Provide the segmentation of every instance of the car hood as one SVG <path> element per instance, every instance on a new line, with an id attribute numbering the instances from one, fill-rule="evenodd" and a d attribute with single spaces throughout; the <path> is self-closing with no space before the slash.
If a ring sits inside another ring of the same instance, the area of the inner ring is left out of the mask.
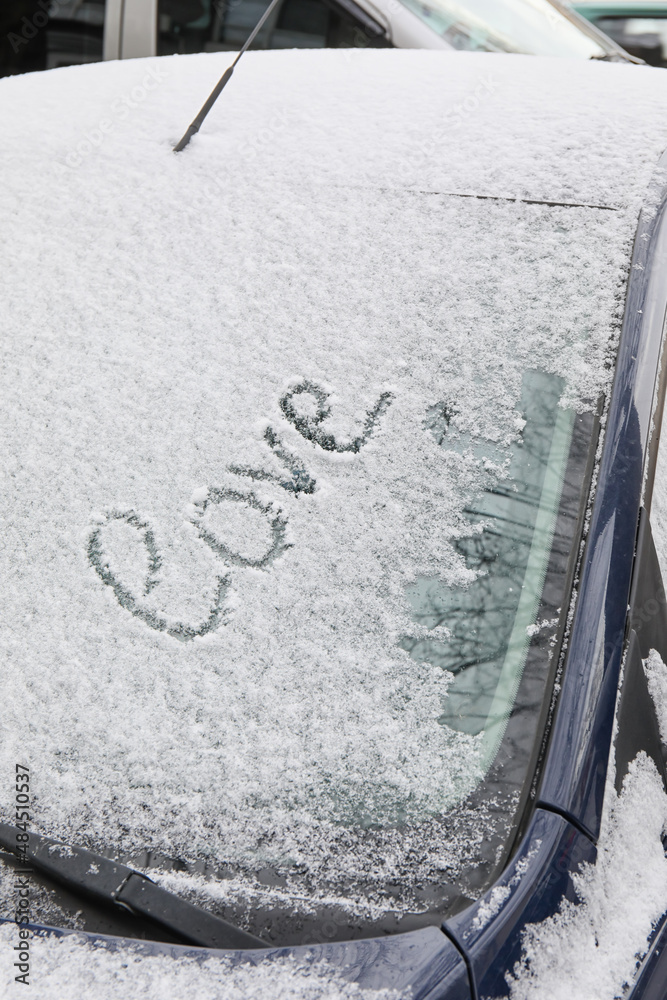
<path id="1" fill-rule="evenodd" d="M 3 79 L 2 121 L 8 141 L 3 151 L 3 173 L 16 195 L 31 182 L 30 168 L 40 163 L 41 192 L 73 175 L 86 187 L 94 175 L 127 170 L 136 180 L 163 177 L 190 177 L 193 183 L 252 175 L 262 186 L 296 179 L 326 185 L 370 184 L 427 191 L 623 206 L 638 203 L 664 145 L 663 115 L 666 85 L 659 69 L 525 56 L 416 51 L 304 50 L 247 53 L 193 145 L 177 163 L 163 160 L 232 58 L 224 53 L 103 63 Z"/>

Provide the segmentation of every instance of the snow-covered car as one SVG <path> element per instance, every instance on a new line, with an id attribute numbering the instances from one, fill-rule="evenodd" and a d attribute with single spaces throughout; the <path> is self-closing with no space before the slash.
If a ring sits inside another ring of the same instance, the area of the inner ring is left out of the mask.
<path id="1" fill-rule="evenodd" d="M 365 1000 L 560 997 L 664 996 L 664 960 L 667 691 L 665 598 L 650 529 L 664 380 L 659 378 L 665 302 L 667 75 L 648 67 L 496 55 L 348 50 L 248 53 L 198 135 L 178 154 L 172 147 L 230 59 L 223 54 L 103 63 L 2 79 L 2 505 L 2 857 L 0 946 L 4 997 L 30 984 L 36 997 L 357 997 Z"/>
<path id="2" fill-rule="evenodd" d="M 255 41 L 256 48 L 390 47 L 525 53 L 529 54 L 617 60 L 631 58 L 618 45 L 579 14 L 551 0 L 464 0 L 299 0 L 280 0 Z M 102 60 L 234 50 L 242 45 L 270 0 L 12 0 L 0 13 L 0 75 Z"/>
<path id="3" fill-rule="evenodd" d="M 632 54 L 652 65 L 667 67 L 667 5 L 661 0 L 583 0 L 572 5 L 575 10 Z"/>

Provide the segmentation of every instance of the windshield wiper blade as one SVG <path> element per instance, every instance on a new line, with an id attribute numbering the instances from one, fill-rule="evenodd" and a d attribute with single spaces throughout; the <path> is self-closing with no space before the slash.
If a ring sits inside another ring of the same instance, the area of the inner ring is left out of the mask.
<path id="1" fill-rule="evenodd" d="M 28 843 L 20 846 L 27 848 L 17 853 L 17 833 L 23 835 L 20 830 L 10 825 L 0 823 L 0 846 L 18 857 L 24 867 L 31 866 L 60 883 L 72 892 L 87 896 L 99 903 L 116 907 L 153 921 L 187 943 L 211 948 L 230 949 L 253 949 L 269 947 L 265 942 L 161 888 L 145 875 L 131 868 L 80 847 L 74 847 L 53 839 L 30 833 Z"/>

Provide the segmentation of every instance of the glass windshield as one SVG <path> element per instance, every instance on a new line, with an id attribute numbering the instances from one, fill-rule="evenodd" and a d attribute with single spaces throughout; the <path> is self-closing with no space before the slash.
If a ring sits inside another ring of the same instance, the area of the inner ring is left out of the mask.
<path id="1" fill-rule="evenodd" d="M 361 8 L 353 6 L 349 9 L 333 0 L 282 0 L 253 43 L 253 48 L 317 48 L 382 47 L 390 44 L 382 27 Z M 164 0 L 158 0 L 158 55 L 204 51 L 237 50 L 246 40 L 268 6 L 269 0 Z"/>
<path id="2" fill-rule="evenodd" d="M 5 656 L 13 681 L 4 704 L 6 768 L 21 760 L 36 774 L 33 830 L 145 867 L 160 866 L 156 877 L 268 942 L 306 943 L 328 926 L 332 939 L 437 925 L 446 910 L 489 880 L 512 835 L 536 746 L 568 606 L 593 430 L 591 391 L 602 391 L 613 298 L 608 211 L 365 187 L 282 183 L 280 199 L 243 173 L 216 198 L 216 227 L 191 237 L 205 214 L 183 226 L 186 251 L 146 244 L 145 277 L 121 318 L 102 256 L 79 261 L 95 289 L 83 318 L 65 297 L 60 320 L 47 310 L 8 331 L 0 406 L 8 469 L 2 501 L 13 526 L 2 552 Z M 180 297 L 191 285 L 208 305 L 192 315 Z M 593 298 L 582 252 L 599 273 L 601 293 Z M 203 244 L 217 247 L 210 267 L 200 267 Z M 26 705 L 30 710 L 30 760 L 24 760 Z"/>
<path id="3" fill-rule="evenodd" d="M 372 934 L 410 929 L 437 921 L 462 893 L 473 894 L 488 881 L 516 819 L 519 800 L 540 735 L 540 716 L 554 667 L 553 654 L 563 627 L 590 473 L 594 417 L 561 406 L 564 379 L 533 369 L 524 373 L 519 409 L 520 429 L 509 457 L 497 443 L 457 428 L 460 415 L 454 403 L 440 402 L 427 408 L 422 426 L 442 450 L 459 459 L 505 466 L 505 473 L 464 511 L 470 532 L 462 532 L 453 545 L 472 577 L 466 586 L 446 586 L 436 578 L 420 577 L 405 590 L 420 637 L 403 636 L 398 643 L 419 664 L 431 664 L 447 681 L 438 726 L 478 739 L 472 783 L 464 780 L 445 813 L 417 825 L 394 814 L 388 823 L 377 823 L 379 799 L 369 802 L 341 801 L 341 850 L 353 849 L 357 862 L 350 866 L 348 888 L 357 898 L 355 933 Z M 348 937 L 351 915 L 337 885 L 327 882 L 329 863 L 323 864 L 309 906 L 298 901 L 284 867 L 273 863 L 270 850 L 265 852 L 258 885 L 250 889 L 235 864 L 222 869 L 217 862 L 188 864 L 156 851 L 122 856 L 137 867 L 160 871 L 162 884 L 179 892 L 185 883 L 192 893 L 202 873 L 223 891 L 221 915 L 267 939 L 296 944 L 323 939 Z M 396 911 L 385 904 L 359 911 L 359 895 L 379 891 L 377 875 L 359 873 L 359 859 L 367 852 L 401 850 L 403 837 L 431 853 L 436 832 L 448 845 L 458 841 L 459 871 L 454 881 L 416 882 L 409 866 L 402 871 L 403 884 L 383 886 L 395 894 Z M 33 905 L 43 922 L 140 937 L 155 935 L 157 931 L 90 906 L 39 874 L 34 874 Z M 288 400 L 285 409 L 299 427 L 299 410 L 288 405 L 299 395 L 321 405 L 323 394 L 308 386 Z M 314 484 L 298 467 L 283 487 L 306 494 Z M 110 572 L 93 540 L 88 556 L 102 577 Z M 10 903 L 12 884 L 0 869 L 0 906 Z M 131 613 L 137 613 L 130 596 L 117 586 L 116 597 Z M 318 429 L 311 416 L 300 425 L 305 437 Z M 334 452 L 337 440 L 322 433 L 320 443 Z M 136 615 L 153 629 L 157 623 L 142 611 Z M 457 750 L 467 755 L 476 748 L 463 742 Z M 137 527 L 132 516 L 120 522 Z"/>
<path id="4" fill-rule="evenodd" d="M 403 4 L 458 50 L 509 52 L 553 56 L 573 56 L 587 58 L 599 58 L 607 54 L 601 44 L 575 24 L 547 0 L 467 0 L 461 3 L 454 0 L 400 0 Z"/>
<path id="5" fill-rule="evenodd" d="M 553 537 L 575 412 L 558 407 L 564 380 L 533 370 L 524 375 L 521 406 L 525 421 L 520 440 L 512 453 L 507 480 L 488 490 L 465 512 L 475 533 L 455 540 L 454 546 L 476 578 L 467 588 L 449 589 L 435 580 L 422 578 L 407 590 L 417 621 L 429 628 L 445 625 L 451 634 L 443 642 L 403 639 L 403 645 L 415 659 L 433 662 L 456 677 L 448 691 L 441 723 L 454 729 L 473 734 L 485 732 L 485 765 L 493 760 L 506 725 L 520 681 L 544 583 Z M 434 411 L 430 425 L 443 448 L 472 449 L 483 459 L 492 459 L 495 451 L 490 443 L 473 445 L 468 435 L 457 434 L 451 415 L 444 406 Z"/>

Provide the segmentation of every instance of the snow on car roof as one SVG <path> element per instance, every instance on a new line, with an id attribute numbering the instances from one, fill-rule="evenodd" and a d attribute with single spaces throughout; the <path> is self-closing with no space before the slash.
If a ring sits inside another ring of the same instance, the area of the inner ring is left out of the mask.
<path id="1" fill-rule="evenodd" d="M 229 60 L 227 54 L 103 64 L 2 80 L 3 309 L 2 364 L 4 649 L 11 686 L 5 697 L 3 767 L 27 762 L 33 775 L 35 825 L 45 833 L 118 851 L 151 850 L 249 867 L 266 864 L 325 874 L 332 893 L 356 879 L 454 877 L 484 835 L 483 823 L 444 843 L 433 822 L 462 803 L 481 778 L 481 737 L 453 731 L 438 721 L 452 675 L 409 658 L 397 642 L 415 630 L 404 588 L 419 575 L 463 586 L 472 576 L 452 547 L 472 498 L 502 479 L 521 428 L 521 376 L 535 367 L 564 379 L 563 404 L 583 408 L 609 387 L 638 207 L 667 136 L 667 78 L 652 69 L 518 57 L 414 52 L 249 53 L 201 132 L 182 155 L 170 149 Z M 434 405 L 449 406 L 460 433 L 481 442 L 482 452 L 441 449 L 425 419 Z"/>

